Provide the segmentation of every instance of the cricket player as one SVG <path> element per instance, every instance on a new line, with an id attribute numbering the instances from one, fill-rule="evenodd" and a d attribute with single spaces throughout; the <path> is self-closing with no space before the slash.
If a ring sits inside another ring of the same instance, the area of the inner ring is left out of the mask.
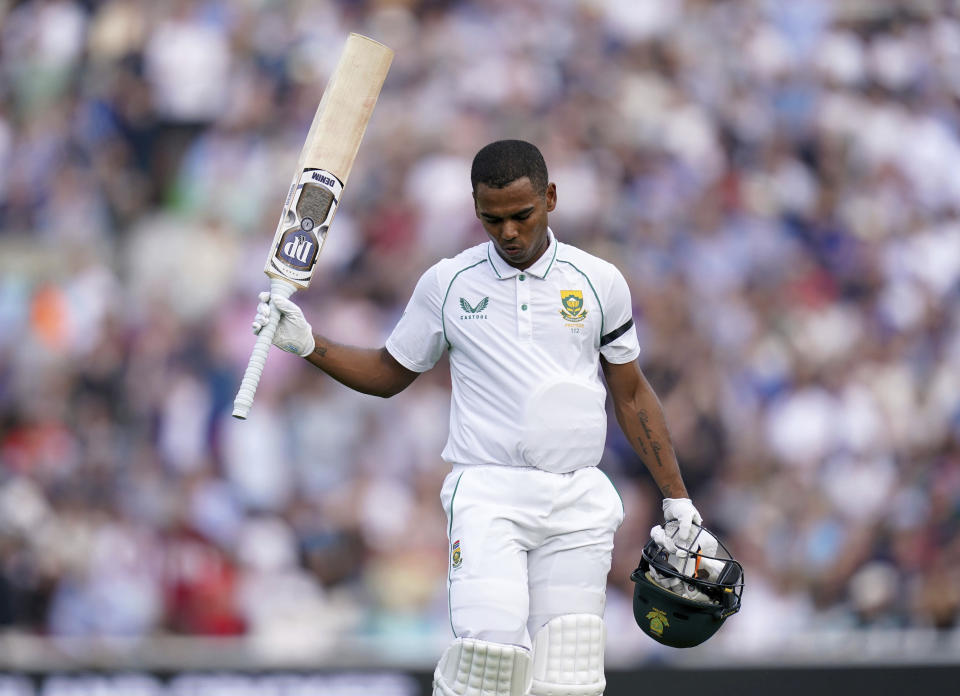
<path id="1" fill-rule="evenodd" d="M 452 466 L 440 493 L 447 516 L 450 551 L 448 571 L 449 611 L 454 640 L 440 659 L 434 675 L 434 696 L 600 696 L 605 688 L 603 611 L 614 534 L 624 518 L 622 503 L 610 480 L 597 468 L 605 444 L 607 389 L 611 396 L 618 423 L 662 492 L 665 519 L 679 521 L 676 537 L 666 538 L 660 525 L 652 531 L 673 550 L 692 539 L 691 523 L 703 521 L 686 492 L 659 401 L 638 366 L 639 347 L 626 280 L 614 265 L 558 240 L 547 221 L 557 204 L 557 191 L 538 148 L 522 140 L 503 140 L 482 147 L 472 163 L 471 178 L 475 212 L 490 240 L 435 264 L 421 276 L 404 313 L 382 349 L 365 349 L 338 344 L 314 333 L 300 308 L 289 299 L 263 292 L 253 327 L 257 333 L 275 310 L 283 313 L 273 344 L 305 358 L 345 386 L 385 398 L 401 392 L 448 351 L 452 380 L 449 437 L 441 457 Z"/>

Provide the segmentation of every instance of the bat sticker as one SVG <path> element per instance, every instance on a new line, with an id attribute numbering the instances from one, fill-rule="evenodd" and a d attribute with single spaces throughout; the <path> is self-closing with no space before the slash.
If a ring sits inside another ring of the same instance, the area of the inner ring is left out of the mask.
<path id="1" fill-rule="evenodd" d="M 292 184 L 285 209 L 278 227 L 278 242 L 269 264 L 269 269 L 288 279 L 304 282 L 309 281 L 317 258 L 336 210 L 343 185 L 336 176 L 327 171 L 316 169 L 306 169 Z"/>

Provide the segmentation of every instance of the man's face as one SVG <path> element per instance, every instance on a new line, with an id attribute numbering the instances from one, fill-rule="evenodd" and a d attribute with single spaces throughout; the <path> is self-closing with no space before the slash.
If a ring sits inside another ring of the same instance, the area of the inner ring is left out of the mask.
<path id="1" fill-rule="evenodd" d="M 547 214 L 555 209 L 556 201 L 556 188 L 554 183 L 548 184 L 545 194 L 538 194 L 528 177 L 521 177 L 503 188 L 493 188 L 481 183 L 477 184 L 474 196 L 476 215 L 501 256 L 508 264 L 522 270 L 533 264 L 546 251 L 549 241 L 547 226 Z"/>

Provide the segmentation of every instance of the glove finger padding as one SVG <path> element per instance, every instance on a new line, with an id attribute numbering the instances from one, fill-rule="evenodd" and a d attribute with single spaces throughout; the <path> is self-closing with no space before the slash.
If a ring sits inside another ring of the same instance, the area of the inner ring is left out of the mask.
<path id="1" fill-rule="evenodd" d="M 270 297 L 270 303 L 282 314 L 273 342 L 277 346 L 287 352 L 294 353 L 302 357 L 309 355 L 315 349 L 315 340 L 312 332 L 312 328 L 299 306 L 287 298 L 275 294 Z"/>
<path id="2" fill-rule="evenodd" d="M 306 323 L 304 315 L 299 306 L 292 301 L 279 295 L 273 295 L 270 299 L 270 303 L 275 306 L 283 314 L 285 318 L 296 323 L 302 322 Z"/>
<path id="3" fill-rule="evenodd" d="M 274 305 L 280 316 L 276 331 L 273 337 L 273 344 L 285 351 L 305 357 L 315 349 L 315 341 L 313 337 L 312 328 L 298 305 L 281 295 L 273 294 L 269 292 L 261 292 L 258 296 L 259 301 L 256 314 L 252 325 L 253 333 L 259 335 L 261 331 L 270 321 Z"/>
<path id="4" fill-rule="evenodd" d="M 269 322 L 270 312 L 270 306 L 264 303 L 260 303 L 257 307 L 257 312 L 254 320 L 252 324 L 253 330 L 255 334 L 259 334 L 260 330 Z"/>
<path id="5" fill-rule="evenodd" d="M 262 329 L 269 321 L 271 310 L 269 303 L 270 301 L 270 291 L 265 291 L 258 294 L 258 303 L 255 317 L 251 326 L 255 335 L 258 335 Z"/>
<path id="6" fill-rule="evenodd" d="M 689 498 L 665 498 L 662 504 L 665 520 L 668 524 L 675 521 L 676 531 L 668 535 L 673 541 L 677 549 L 677 555 L 681 557 L 686 556 L 686 549 L 690 547 L 699 531 L 694 525 L 701 525 L 703 520 Z"/>

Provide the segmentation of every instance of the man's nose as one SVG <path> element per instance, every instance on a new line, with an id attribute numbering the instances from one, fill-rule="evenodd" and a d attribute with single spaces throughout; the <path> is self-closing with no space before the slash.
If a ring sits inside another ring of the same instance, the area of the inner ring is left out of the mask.
<path id="1" fill-rule="evenodd" d="M 514 240 L 519 234 L 519 224 L 515 221 L 508 220 L 504 222 L 501 234 L 502 239 L 507 240 Z"/>

